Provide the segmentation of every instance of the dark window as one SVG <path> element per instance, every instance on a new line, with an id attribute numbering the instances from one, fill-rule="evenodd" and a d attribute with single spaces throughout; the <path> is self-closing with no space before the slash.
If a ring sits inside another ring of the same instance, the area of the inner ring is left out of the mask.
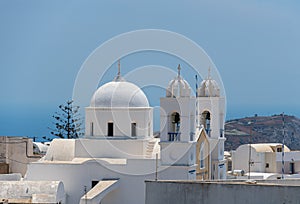
<path id="1" fill-rule="evenodd" d="M 114 133 L 113 128 L 113 124 L 114 123 L 110 122 L 108 124 L 108 129 L 107 136 L 108 136 L 112 137 L 113 135 L 113 131 Z"/>
<path id="2" fill-rule="evenodd" d="M 136 123 L 131 123 L 131 134 L 132 136 L 136 136 Z"/>
<path id="3" fill-rule="evenodd" d="M 98 181 L 92 181 L 92 188 L 98 184 L 100 182 Z"/>
<path id="4" fill-rule="evenodd" d="M 210 125 L 211 121 L 211 117 L 210 112 L 206 111 L 205 110 L 202 114 L 201 119 L 201 125 L 203 125 L 204 129 L 205 127 L 206 132 L 208 135 L 209 136 L 210 136 L 211 128 L 210 130 L 211 123 Z"/>
<path id="5" fill-rule="evenodd" d="M 294 162 L 291 162 L 290 165 L 290 174 L 295 174 L 295 167 Z"/>
<path id="6" fill-rule="evenodd" d="M 169 132 L 175 133 L 179 133 L 180 131 L 180 114 L 176 112 L 174 112 L 173 114 L 172 112 L 171 119 L 171 130 Z"/>
<path id="7" fill-rule="evenodd" d="M 266 163 L 266 168 L 269 168 L 269 163 Z"/>
<path id="8" fill-rule="evenodd" d="M 222 129 L 220 129 L 220 137 L 224 137 L 224 130 Z"/>
<path id="9" fill-rule="evenodd" d="M 282 148 L 280 146 L 278 149 L 277 147 L 277 152 L 282 152 Z"/>

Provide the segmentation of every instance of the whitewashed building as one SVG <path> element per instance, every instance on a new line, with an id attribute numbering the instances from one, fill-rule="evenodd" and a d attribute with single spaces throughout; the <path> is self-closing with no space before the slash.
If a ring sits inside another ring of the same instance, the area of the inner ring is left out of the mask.
<path id="1" fill-rule="evenodd" d="M 46 155 L 41 160 L 30 164 L 24 180 L 31 181 L 57 181 L 62 182 L 65 192 L 65 198 L 60 202 L 73 203 L 100 203 L 104 204 L 123 203 L 139 204 L 145 202 L 145 179 L 161 179 L 191 180 L 202 179 L 222 179 L 226 177 L 225 161 L 223 155 L 225 138 L 223 134 L 224 122 L 224 98 L 220 96 L 220 92 L 217 83 L 209 77 L 203 81 L 197 92 L 196 97 L 192 95 L 190 86 L 182 77 L 180 73 L 180 66 L 178 66 L 178 75 L 169 84 L 166 88 L 166 97 L 161 98 L 161 107 L 162 111 L 160 116 L 161 124 L 161 131 L 160 138 L 153 138 L 153 108 L 149 106 L 148 99 L 140 88 L 124 79 L 119 72 L 113 81 L 105 84 L 96 90 L 90 102 L 90 106 L 86 107 L 85 136 L 79 139 L 53 139 Z"/>
<path id="2" fill-rule="evenodd" d="M 300 173 L 300 151 L 292 151 L 285 145 L 283 150 L 282 144 L 278 143 L 261 143 L 259 144 L 245 144 L 238 147 L 236 151 L 232 151 L 232 166 L 233 170 L 242 170 L 247 174 L 249 171 L 249 152 L 250 154 L 250 171 L 251 178 L 254 177 L 270 178 L 276 177 L 281 178 L 281 174 L 283 173 L 288 177 L 288 175 L 293 175 L 293 177 Z M 284 171 L 282 173 L 282 167 Z M 265 174 L 265 176 L 263 177 L 262 176 Z"/>

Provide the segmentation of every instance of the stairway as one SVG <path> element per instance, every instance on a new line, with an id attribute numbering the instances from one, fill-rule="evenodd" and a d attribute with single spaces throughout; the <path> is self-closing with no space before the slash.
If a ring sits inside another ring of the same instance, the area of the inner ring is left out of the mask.
<path id="1" fill-rule="evenodd" d="M 148 158 L 152 158 L 153 156 L 153 151 L 155 146 L 157 142 L 156 140 L 150 140 L 147 145 L 146 150 L 146 156 L 144 157 Z"/>

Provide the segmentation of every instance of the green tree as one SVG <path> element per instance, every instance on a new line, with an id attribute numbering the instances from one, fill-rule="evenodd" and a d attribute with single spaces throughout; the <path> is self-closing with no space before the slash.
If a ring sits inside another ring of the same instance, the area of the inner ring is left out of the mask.
<path id="1" fill-rule="evenodd" d="M 77 106 L 73 105 L 73 100 L 68 100 L 65 104 L 59 105 L 59 112 L 54 112 L 56 113 L 52 116 L 54 120 L 53 125 L 54 123 L 54 128 L 48 128 L 51 130 L 50 134 L 56 137 L 70 139 L 73 138 L 77 138 L 83 135 L 83 130 L 82 125 L 83 125 L 82 121 L 83 121 L 79 113 L 79 106 Z"/>

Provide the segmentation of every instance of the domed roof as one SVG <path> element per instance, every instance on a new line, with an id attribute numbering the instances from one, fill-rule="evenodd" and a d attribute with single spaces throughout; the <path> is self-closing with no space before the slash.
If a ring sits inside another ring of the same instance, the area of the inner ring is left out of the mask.
<path id="1" fill-rule="evenodd" d="M 90 106 L 93 107 L 149 107 L 149 103 L 147 98 L 143 91 L 137 86 L 133 83 L 127 82 L 123 79 L 120 73 L 120 62 L 119 64 L 118 73 L 114 80 L 111 82 L 105 84 L 98 88 L 94 94 L 91 100 Z"/>
<path id="2" fill-rule="evenodd" d="M 202 81 L 200 86 L 197 91 L 199 97 L 219 97 L 220 95 L 220 89 L 217 82 L 211 78 L 210 73 L 210 69 L 209 67 L 208 73 L 208 77 L 204 80 Z"/>
<path id="3" fill-rule="evenodd" d="M 108 83 L 107 83 L 97 89 L 97 90 L 94 94 L 91 100 L 90 106 L 95 107 L 149 107 L 149 104 L 146 96 L 142 90 L 139 87 L 132 83 L 124 81 L 113 81 Z"/>
<path id="4" fill-rule="evenodd" d="M 172 80 L 169 83 L 167 88 L 166 95 L 168 97 L 177 97 L 175 98 L 182 97 L 190 97 L 191 90 L 190 86 L 187 81 L 183 79 L 180 75 L 180 65 L 178 65 L 178 76 L 177 76 Z"/>

